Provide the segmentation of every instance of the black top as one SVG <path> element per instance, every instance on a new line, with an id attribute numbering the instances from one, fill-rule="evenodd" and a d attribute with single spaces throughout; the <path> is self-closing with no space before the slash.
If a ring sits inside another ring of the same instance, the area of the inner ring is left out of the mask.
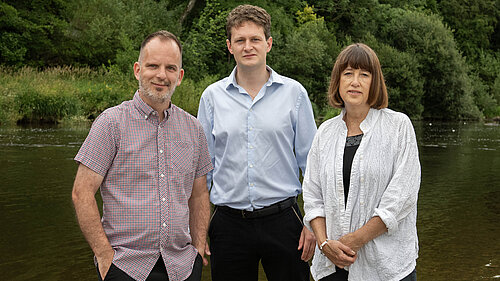
<path id="1" fill-rule="evenodd" d="M 347 204 L 348 192 L 349 194 L 350 179 L 352 164 L 353 159 L 358 148 L 362 140 L 363 134 L 354 136 L 350 136 L 346 138 L 346 143 L 344 151 L 343 162 L 343 176 L 344 192 L 345 204 Z"/>

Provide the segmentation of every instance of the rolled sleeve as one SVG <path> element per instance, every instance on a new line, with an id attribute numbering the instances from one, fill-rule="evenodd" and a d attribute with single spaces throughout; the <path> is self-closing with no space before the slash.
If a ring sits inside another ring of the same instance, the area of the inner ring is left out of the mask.
<path id="1" fill-rule="evenodd" d="M 379 216 L 386 225 L 389 236 L 398 230 L 398 223 L 414 210 L 417 203 L 421 177 L 421 171 L 415 134 L 410 120 L 405 116 L 400 132 L 401 137 L 399 143 L 399 154 L 396 161 L 395 172 L 381 199 L 379 206 L 374 210 L 374 216 Z"/>
<path id="2" fill-rule="evenodd" d="M 310 223 L 312 220 L 318 217 L 325 217 L 324 203 L 322 187 L 320 181 L 320 164 L 319 166 L 320 158 L 318 144 L 318 133 L 314 138 L 307 160 L 307 166 L 303 183 L 303 189 L 304 209 L 305 213 L 304 220 L 304 225 L 312 231 Z"/>

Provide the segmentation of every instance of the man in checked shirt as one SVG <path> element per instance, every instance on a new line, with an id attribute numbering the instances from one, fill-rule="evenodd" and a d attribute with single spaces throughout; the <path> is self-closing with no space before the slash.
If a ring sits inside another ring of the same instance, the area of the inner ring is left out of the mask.
<path id="1" fill-rule="evenodd" d="M 212 168 L 203 129 L 196 119 L 171 103 L 171 97 L 176 87 L 180 84 L 184 74 L 182 67 L 182 48 L 178 38 L 166 31 L 158 31 L 148 36 L 142 43 L 138 62 L 134 63 L 134 73 L 139 83 L 139 89 L 131 100 L 106 110 L 97 118 L 75 159 L 79 163 L 72 194 L 76 214 L 82 231 L 95 255 L 95 259 L 99 280 L 200 280 L 202 263 L 208 264 L 205 258 L 206 236 L 210 213 L 210 206 L 206 184 L 206 175 Z M 103 202 L 103 214 L 101 220 L 94 194 L 100 189 Z"/>

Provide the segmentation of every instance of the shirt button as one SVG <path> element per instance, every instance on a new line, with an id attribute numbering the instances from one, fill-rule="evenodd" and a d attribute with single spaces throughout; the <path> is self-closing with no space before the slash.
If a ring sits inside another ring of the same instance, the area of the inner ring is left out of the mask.
<path id="1" fill-rule="evenodd" d="M 166 199 L 164 198 L 160 199 L 163 201 L 166 201 Z"/>
<path id="2" fill-rule="evenodd" d="M 253 131 L 253 127 L 249 127 L 250 132 L 252 129 Z"/>
<path id="3" fill-rule="evenodd" d="M 253 164 L 249 164 L 249 167 L 252 168 L 253 168 Z"/>
<path id="4" fill-rule="evenodd" d="M 144 117 L 146 120 L 148 116 L 146 115 L 144 115 Z"/>
<path id="5" fill-rule="evenodd" d="M 166 223 L 163 223 L 162 226 L 165 227 L 166 227 Z"/>
<path id="6" fill-rule="evenodd" d="M 163 178 L 164 176 L 164 174 L 159 175 Z"/>
<path id="7" fill-rule="evenodd" d="M 253 188 L 254 184 L 255 183 L 250 183 L 250 187 L 251 185 Z"/>
<path id="8" fill-rule="evenodd" d="M 251 145 L 248 147 L 251 149 L 253 149 L 253 146 Z"/>
<path id="9" fill-rule="evenodd" d="M 163 150 L 158 151 L 161 153 L 163 153 Z"/>

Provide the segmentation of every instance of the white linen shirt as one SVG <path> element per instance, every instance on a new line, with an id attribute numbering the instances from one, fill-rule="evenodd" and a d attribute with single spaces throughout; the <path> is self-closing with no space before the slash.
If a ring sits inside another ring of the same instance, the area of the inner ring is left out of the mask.
<path id="1" fill-rule="evenodd" d="M 343 172 L 343 157 L 347 134 L 347 128 L 343 119 L 345 108 L 340 115 L 324 122 L 320 127 L 314 139 L 307 161 L 307 167 L 303 184 L 305 217 L 303 222 L 311 230 L 310 221 L 317 217 L 326 217 L 327 238 L 335 240 L 362 227 L 374 216 L 379 216 L 389 230 L 363 246 L 358 252 L 358 259 L 348 268 L 350 281 L 400 281 L 414 270 L 418 253 L 418 240 L 416 227 L 417 201 L 421 173 L 415 134 L 410 119 L 404 114 L 388 109 L 371 109 L 360 127 L 364 135 L 352 163 L 350 187 L 346 207 L 344 201 Z M 318 280 L 335 272 L 335 265 L 316 248 L 311 270 L 314 279 Z"/>

